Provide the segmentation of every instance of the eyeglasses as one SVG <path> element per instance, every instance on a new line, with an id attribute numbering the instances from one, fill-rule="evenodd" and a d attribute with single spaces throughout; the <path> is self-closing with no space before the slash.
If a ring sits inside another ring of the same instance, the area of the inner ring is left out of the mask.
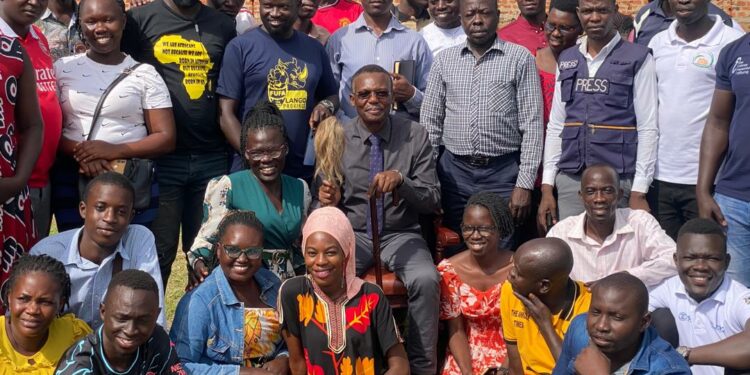
<path id="1" fill-rule="evenodd" d="M 375 91 L 365 90 L 363 91 L 358 92 L 354 95 L 360 100 L 368 100 L 373 94 L 375 95 L 377 99 L 386 99 L 390 96 L 390 92 L 388 91 Z"/>
<path id="2" fill-rule="evenodd" d="M 286 154 L 287 149 L 286 145 L 282 145 L 275 149 L 255 150 L 247 151 L 247 157 L 252 161 L 260 161 L 266 156 L 273 159 L 278 158 Z"/>
<path id="3" fill-rule="evenodd" d="M 260 259 L 263 252 L 263 247 L 253 247 L 242 249 L 240 247 L 232 245 L 227 245 L 220 243 L 218 244 L 222 247 L 227 256 L 233 259 L 238 259 L 244 253 L 248 259 Z"/>
<path id="4" fill-rule="evenodd" d="M 549 23 L 550 22 L 544 22 L 544 30 L 550 33 L 554 32 L 556 30 L 563 34 L 568 34 L 572 33 L 576 31 L 578 27 L 577 25 L 575 26 L 561 25 Z"/>
<path id="5" fill-rule="evenodd" d="M 463 224 L 459 225 L 463 235 L 467 237 L 473 235 L 474 231 L 478 231 L 481 237 L 488 237 L 494 233 L 496 228 L 493 226 L 473 226 Z"/>

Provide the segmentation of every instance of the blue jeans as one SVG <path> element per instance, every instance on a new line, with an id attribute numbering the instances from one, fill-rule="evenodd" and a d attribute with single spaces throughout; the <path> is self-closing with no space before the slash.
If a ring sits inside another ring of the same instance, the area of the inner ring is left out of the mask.
<path id="1" fill-rule="evenodd" d="M 728 224 L 727 233 L 727 244 L 728 252 L 731 256 L 729 267 L 727 273 L 733 279 L 742 283 L 746 286 L 750 287 L 750 202 L 741 200 L 717 193 L 714 197 L 722 212 Z"/>

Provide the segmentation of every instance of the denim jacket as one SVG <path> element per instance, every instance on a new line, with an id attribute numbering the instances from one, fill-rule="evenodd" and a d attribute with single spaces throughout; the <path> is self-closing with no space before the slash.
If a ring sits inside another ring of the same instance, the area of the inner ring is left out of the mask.
<path id="1" fill-rule="evenodd" d="M 627 373 L 629 375 L 690 375 L 691 371 L 689 366 L 682 356 L 673 349 L 670 344 L 660 338 L 654 328 L 650 326 L 644 332 L 640 348 L 631 361 Z M 552 374 L 559 375 L 576 374 L 574 367 L 576 358 L 581 351 L 589 345 L 589 336 L 586 325 L 586 314 L 581 314 L 572 321 L 564 338 L 562 350 Z"/>
<path id="2" fill-rule="evenodd" d="M 206 375 L 238 374 L 243 361 L 244 345 L 244 306 L 235 296 L 221 267 L 216 267 L 210 275 L 194 290 L 183 296 L 178 305 L 170 332 L 170 338 L 175 344 L 177 353 L 188 373 Z M 254 278 L 258 284 L 261 293 L 260 300 L 275 309 L 280 285 L 280 280 L 267 269 L 261 268 L 255 273 Z M 288 355 L 283 339 L 268 359 L 273 359 L 281 355 Z"/>

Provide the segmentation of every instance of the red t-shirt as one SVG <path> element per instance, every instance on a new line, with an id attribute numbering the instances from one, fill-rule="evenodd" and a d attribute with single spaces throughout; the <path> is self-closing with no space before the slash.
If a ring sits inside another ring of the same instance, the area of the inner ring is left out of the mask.
<path id="1" fill-rule="evenodd" d="M 534 55 L 536 55 L 537 50 L 547 47 L 547 42 L 545 36 L 543 26 L 535 26 L 531 24 L 522 16 L 518 16 L 517 19 L 499 30 L 498 34 L 503 40 L 520 45 L 526 48 Z"/>
<path id="2" fill-rule="evenodd" d="M 16 36 L 23 46 L 35 71 L 38 99 L 44 127 L 42 148 L 38 159 L 34 167 L 28 184 L 30 188 L 42 188 L 48 183 L 49 171 L 55 160 L 57 149 L 62 132 L 62 112 L 57 95 L 56 78 L 54 72 L 53 63 L 46 37 L 42 33 L 36 26 L 32 25 L 32 30 L 23 38 L 13 35 L 8 36 Z M 7 31 L 6 25 L 2 25 L 0 28 Z"/>
<path id="3" fill-rule="evenodd" d="M 332 4 L 320 7 L 312 19 L 313 23 L 326 29 L 332 34 L 338 29 L 355 21 L 363 12 L 363 8 L 360 4 L 350 0 L 338 0 Z"/>

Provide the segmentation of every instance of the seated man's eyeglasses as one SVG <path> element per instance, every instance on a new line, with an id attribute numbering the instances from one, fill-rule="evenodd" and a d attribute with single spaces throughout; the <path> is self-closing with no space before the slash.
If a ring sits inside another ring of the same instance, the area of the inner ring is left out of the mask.
<path id="1" fill-rule="evenodd" d="M 377 99 L 385 99 L 389 97 L 390 93 L 389 91 L 378 91 L 362 90 L 364 91 L 360 91 L 355 94 L 359 100 L 366 100 L 370 98 L 373 93 L 375 95 Z"/>

